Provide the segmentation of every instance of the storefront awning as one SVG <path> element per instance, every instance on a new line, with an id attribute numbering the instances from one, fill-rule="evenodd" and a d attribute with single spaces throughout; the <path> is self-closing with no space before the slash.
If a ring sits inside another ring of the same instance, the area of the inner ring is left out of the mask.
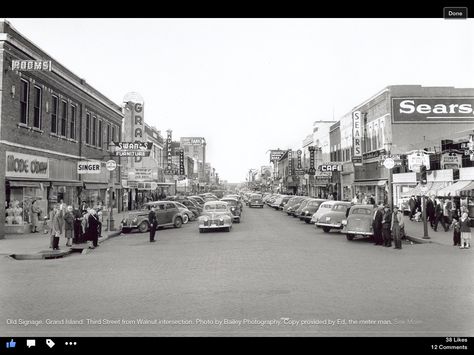
<path id="1" fill-rule="evenodd" d="M 405 192 L 401 193 L 401 197 L 408 197 L 413 195 L 416 196 L 420 196 L 427 195 L 425 196 L 433 195 L 438 196 L 438 191 L 442 189 L 446 186 L 446 182 L 430 182 L 425 185 L 418 184 L 418 185 L 414 188 Z"/>
<path id="2" fill-rule="evenodd" d="M 466 195 L 470 192 L 474 190 L 474 181 L 472 182 L 471 182 L 466 186 L 460 190 L 462 193 L 462 195 Z"/>
<path id="3" fill-rule="evenodd" d="M 49 182 L 45 183 L 33 181 L 12 181 L 8 180 L 10 187 L 23 187 L 38 188 L 42 188 L 41 184 L 42 186 L 43 184 L 43 188 L 49 186 Z"/>
<path id="4" fill-rule="evenodd" d="M 357 181 L 352 184 L 354 186 L 383 186 L 386 184 L 386 180 L 379 180 L 377 181 Z"/>
<path id="5" fill-rule="evenodd" d="M 106 183 L 84 183 L 85 189 L 88 190 L 95 190 L 106 189 L 108 188 L 108 184 Z"/>
<path id="6" fill-rule="evenodd" d="M 462 180 L 441 189 L 436 193 L 438 194 L 436 195 L 445 197 L 454 196 L 459 196 L 459 192 L 463 190 L 465 188 L 473 182 L 470 180 Z"/>
<path id="7" fill-rule="evenodd" d="M 83 186 L 83 182 L 81 181 L 74 182 L 68 181 L 52 181 L 51 184 L 53 186 L 68 186 L 77 187 L 81 187 Z"/>

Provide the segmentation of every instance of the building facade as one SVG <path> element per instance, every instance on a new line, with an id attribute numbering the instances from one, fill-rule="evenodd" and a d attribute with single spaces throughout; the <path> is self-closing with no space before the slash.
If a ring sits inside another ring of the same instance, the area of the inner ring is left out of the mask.
<path id="1" fill-rule="evenodd" d="M 122 113 L 120 107 L 55 60 L 33 43 L 19 33 L 7 22 L 0 23 L 0 85 L 1 89 L 0 108 L 0 174 L 1 196 L 3 200 L 1 215 L 6 217 L 0 224 L 0 237 L 5 233 L 26 231 L 31 220 L 30 209 L 32 201 L 36 200 L 45 217 L 54 204 L 62 201 L 69 205 L 77 205 L 84 200 L 90 207 L 101 204 L 109 207 L 109 202 L 120 209 L 119 200 L 115 196 L 120 193 L 120 160 L 113 156 L 110 143 L 121 136 Z M 79 174 L 78 163 L 84 161 L 98 162 L 102 169 L 93 173 Z M 105 161 L 115 159 L 119 168 L 111 173 L 105 169 Z"/>

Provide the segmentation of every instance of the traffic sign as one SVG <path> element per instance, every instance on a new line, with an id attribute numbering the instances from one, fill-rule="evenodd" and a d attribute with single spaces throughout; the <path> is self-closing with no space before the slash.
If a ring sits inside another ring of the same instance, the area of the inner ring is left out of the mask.
<path id="1" fill-rule="evenodd" d="M 108 171 L 112 171 L 116 169 L 117 165 L 115 161 L 113 160 L 108 160 L 106 163 L 106 168 Z"/>

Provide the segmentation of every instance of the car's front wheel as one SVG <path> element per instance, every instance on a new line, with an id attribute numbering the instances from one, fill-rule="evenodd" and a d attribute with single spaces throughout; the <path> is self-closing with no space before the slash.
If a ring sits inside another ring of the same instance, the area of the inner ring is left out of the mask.
<path id="1" fill-rule="evenodd" d="M 324 227 L 322 228 L 325 233 L 328 233 L 329 232 L 331 228 L 329 227 Z"/>
<path id="2" fill-rule="evenodd" d="M 177 217 L 175 220 L 174 227 L 177 228 L 181 228 L 181 227 L 183 223 L 183 221 L 181 217 Z"/>
<path id="3" fill-rule="evenodd" d="M 202 233 L 204 232 L 204 228 L 199 228 L 199 232 Z"/>
<path id="4" fill-rule="evenodd" d="M 347 240 L 352 241 L 354 239 L 354 235 L 350 234 L 346 234 L 346 236 Z"/>
<path id="5" fill-rule="evenodd" d="M 139 231 L 142 233 L 144 233 L 148 231 L 149 227 L 149 225 L 147 221 L 143 221 L 143 223 L 142 221 L 138 227 Z"/>

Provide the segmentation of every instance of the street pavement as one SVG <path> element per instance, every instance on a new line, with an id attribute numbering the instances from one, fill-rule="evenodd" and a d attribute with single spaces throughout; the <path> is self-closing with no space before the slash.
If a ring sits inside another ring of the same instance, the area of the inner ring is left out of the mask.
<path id="1" fill-rule="evenodd" d="M 474 336 L 474 282 L 472 249 L 467 250 L 436 244 L 412 244 L 405 240 L 402 251 L 374 245 L 366 240 L 349 241 L 339 232 L 328 233 L 268 207 L 251 209 L 245 206 L 241 223 L 233 225 L 231 232 L 211 232 L 200 234 L 196 222 L 191 222 L 179 229 L 159 229 L 156 243 L 148 243 L 148 234 L 130 233 L 107 240 L 98 248 L 85 255 L 73 254 L 63 259 L 43 260 L 15 260 L 6 256 L 0 257 L 0 272 L 2 283 L 0 294 L 0 333 L 6 336 L 284 336 Z M 51 320 L 61 323 L 77 322 L 79 324 L 51 324 Z"/>

